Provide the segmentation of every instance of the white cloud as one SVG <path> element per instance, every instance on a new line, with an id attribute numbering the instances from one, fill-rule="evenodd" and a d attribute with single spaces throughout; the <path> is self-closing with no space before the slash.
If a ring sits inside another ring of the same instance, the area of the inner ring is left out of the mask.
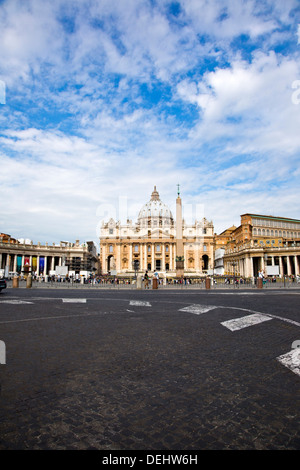
<path id="1" fill-rule="evenodd" d="M 170 1 L 148 2 L 141 0 L 116 0 L 63 2 L 59 0 L 41 2 L 37 0 L 26 2 L 12 0 L 2 3 L 0 15 L 1 80 L 6 84 L 6 104 L 1 106 L 0 122 L 3 129 L 0 140 L 2 215 L 1 221 L 3 229 L 21 237 L 57 242 L 61 238 L 84 238 L 96 233 L 98 206 L 102 204 L 116 205 L 119 197 L 127 197 L 132 207 L 144 204 L 156 184 L 164 201 L 172 205 L 176 196 L 176 185 L 180 182 L 185 203 L 205 203 L 205 215 L 214 221 L 219 232 L 246 211 L 269 212 L 273 204 L 281 215 L 300 217 L 296 202 L 300 147 L 299 126 L 299 107 L 292 102 L 292 83 L 300 77 L 298 51 L 281 48 L 278 53 L 275 46 L 295 42 L 296 25 L 291 24 L 296 1 L 230 1 L 181 0 L 177 15 L 170 15 Z M 281 189 L 280 203 L 275 206 L 277 200 L 276 185 Z M 245 49 L 239 42 L 241 34 L 247 38 Z"/>

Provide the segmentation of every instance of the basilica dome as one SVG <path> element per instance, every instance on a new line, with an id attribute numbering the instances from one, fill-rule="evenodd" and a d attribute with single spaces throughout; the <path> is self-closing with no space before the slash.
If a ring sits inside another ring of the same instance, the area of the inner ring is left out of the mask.
<path id="1" fill-rule="evenodd" d="M 160 199 L 158 191 L 156 190 L 156 186 L 154 186 L 154 190 L 152 193 L 150 201 L 145 204 L 141 209 L 138 216 L 138 223 L 142 225 L 164 225 L 169 224 L 169 225 L 173 224 L 173 217 L 171 212 L 167 205 L 163 203 Z"/>

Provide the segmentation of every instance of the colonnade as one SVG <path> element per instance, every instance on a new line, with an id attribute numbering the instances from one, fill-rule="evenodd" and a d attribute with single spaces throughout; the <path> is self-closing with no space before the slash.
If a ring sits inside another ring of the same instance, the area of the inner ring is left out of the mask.
<path id="1" fill-rule="evenodd" d="M 269 254 L 266 261 L 265 256 L 249 255 L 243 256 L 238 254 L 234 257 L 228 257 L 225 261 L 225 272 L 235 273 L 247 278 L 257 276 L 259 271 L 263 271 L 267 275 L 267 266 L 271 266 L 273 267 L 278 266 L 279 274 L 281 277 L 285 275 L 290 276 L 300 276 L 300 254 L 286 254 L 282 255 L 274 254 Z"/>
<path id="2" fill-rule="evenodd" d="M 23 273 L 27 272 L 34 273 L 38 276 L 41 275 L 45 275 L 49 274 L 49 271 L 54 271 L 57 266 L 62 266 L 65 256 L 43 255 L 32 255 L 8 253 L 0 253 L 0 269 L 5 269 L 9 272 L 14 272 Z"/>

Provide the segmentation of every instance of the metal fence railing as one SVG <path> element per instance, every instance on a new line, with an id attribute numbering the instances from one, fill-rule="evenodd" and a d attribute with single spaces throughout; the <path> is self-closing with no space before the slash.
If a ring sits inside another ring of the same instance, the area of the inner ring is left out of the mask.
<path id="1" fill-rule="evenodd" d="M 205 290 L 209 288 L 211 290 L 222 289 L 226 290 L 245 289 L 254 289 L 258 288 L 257 279 L 248 279 L 210 278 L 210 281 L 207 285 L 206 277 L 202 279 L 184 279 L 181 281 L 175 281 L 164 282 L 159 279 L 158 286 L 159 289 L 187 289 L 191 290 L 198 289 Z M 68 289 L 89 289 L 93 290 L 100 289 L 137 289 L 137 285 L 135 280 L 128 281 L 112 280 L 106 280 L 101 282 L 85 281 L 86 282 L 65 281 L 61 280 L 60 282 L 48 279 L 48 281 L 44 280 L 32 280 L 32 288 L 45 288 Z M 300 288 L 300 280 L 292 277 L 286 277 L 281 279 L 277 278 L 276 280 L 270 278 L 263 280 L 263 289 L 267 289 Z M 26 288 L 27 284 L 25 279 L 20 279 L 18 285 L 21 288 Z M 13 280 L 7 280 L 7 288 L 13 287 Z M 153 289 L 152 282 L 149 282 L 149 288 Z M 144 286 L 142 282 L 142 290 Z"/>

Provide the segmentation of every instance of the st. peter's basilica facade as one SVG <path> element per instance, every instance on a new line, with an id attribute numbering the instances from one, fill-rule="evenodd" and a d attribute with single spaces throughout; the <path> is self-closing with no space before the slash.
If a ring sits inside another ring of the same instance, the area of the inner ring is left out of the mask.
<path id="1" fill-rule="evenodd" d="M 136 272 L 152 274 L 157 271 L 160 277 L 167 279 L 182 277 L 198 277 L 205 274 L 213 268 L 214 238 L 214 230 L 213 223 L 204 218 L 200 221 L 196 220 L 193 224 L 186 224 L 182 217 L 182 206 L 179 191 L 176 201 L 176 221 L 168 206 L 161 199 L 155 186 L 150 199 L 141 209 L 135 224 L 130 221 L 123 225 L 113 219 L 102 223 L 100 234 L 100 264 L 102 274 L 108 274 L 127 277 L 135 276 Z"/>

